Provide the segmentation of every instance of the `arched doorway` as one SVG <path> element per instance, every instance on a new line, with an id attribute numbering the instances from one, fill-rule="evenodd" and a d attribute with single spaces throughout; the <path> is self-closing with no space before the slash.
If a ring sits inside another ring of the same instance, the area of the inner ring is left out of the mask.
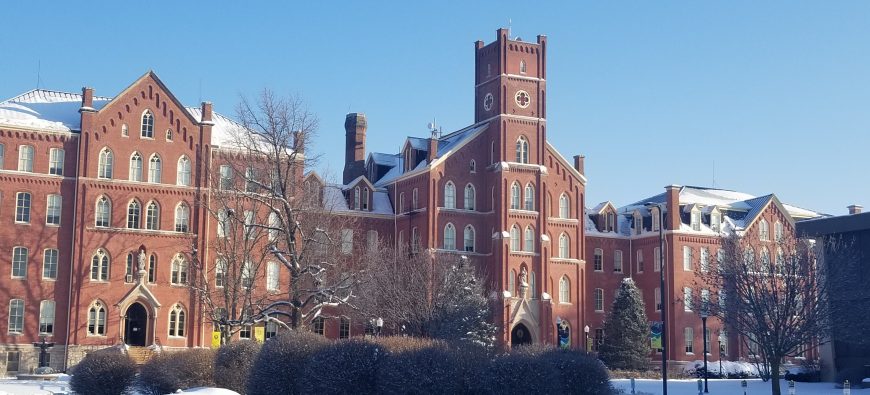
<path id="1" fill-rule="evenodd" d="M 519 323 L 512 329 L 511 334 L 511 346 L 523 345 L 532 343 L 532 339 L 531 334 L 528 329 L 523 323 Z"/>
<path id="2" fill-rule="evenodd" d="M 137 302 L 129 306 L 124 317 L 124 337 L 126 345 L 137 346 L 145 346 L 147 341 L 147 336 L 148 314 L 146 309 L 141 303 Z"/>

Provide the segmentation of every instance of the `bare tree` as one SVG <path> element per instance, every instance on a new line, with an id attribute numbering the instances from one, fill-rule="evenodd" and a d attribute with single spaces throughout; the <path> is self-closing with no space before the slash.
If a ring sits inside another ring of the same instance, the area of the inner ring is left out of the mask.
<path id="1" fill-rule="evenodd" d="M 216 242 L 210 244 L 214 262 L 199 263 L 194 287 L 215 323 L 227 328 L 225 336 L 229 337 L 240 328 L 264 321 L 278 322 L 292 329 L 301 328 L 329 307 L 349 304 L 355 282 L 355 270 L 352 265 L 353 225 L 349 219 L 332 211 L 336 202 L 325 198 L 323 184 L 314 177 L 305 178 L 305 171 L 314 165 L 316 157 L 306 155 L 306 149 L 316 130 L 317 120 L 298 97 L 282 98 L 265 89 L 254 102 L 243 98 L 237 108 L 238 123 L 228 131 L 227 141 L 217 150 L 210 168 L 210 192 L 202 203 L 217 226 Z M 282 295 L 275 294 L 273 262 L 288 272 L 290 276 L 280 275 Z M 262 278 L 270 279 L 272 284 L 263 284 Z"/>
<path id="2" fill-rule="evenodd" d="M 437 338 L 454 341 L 467 341 L 489 347 L 493 345 L 496 328 L 489 322 L 491 318 L 488 300 L 485 296 L 484 282 L 480 279 L 466 256 L 450 253 L 437 253 L 431 250 L 416 252 L 405 247 L 382 246 L 367 253 L 365 260 L 368 264 L 360 286 L 358 306 L 363 317 L 381 317 L 395 331 L 413 336 Z"/>
<path id="3" fill-rule="evenodd" d="M 771 379 L 771 392 L 775 395 L 780 395 L 780 366 L 787 356 L 797 356 L 815 346 L 830 333 L 831 327 L 827 282 L 824 278 L 824 269 L 818 265 L 818 250 L 812 241 L 787 237 L 753 246 L 747 238 L 733 235 L 723 239 L 719 264 L 717 270 L 709 270 L 699 276 L 706 286 L 720 291 L 717 306 L 711 306 L 709 300 L 701 300 L 701 309 L 719 317 L 730 331 L 737 333 L 756 361 L 763 377 Z"/>

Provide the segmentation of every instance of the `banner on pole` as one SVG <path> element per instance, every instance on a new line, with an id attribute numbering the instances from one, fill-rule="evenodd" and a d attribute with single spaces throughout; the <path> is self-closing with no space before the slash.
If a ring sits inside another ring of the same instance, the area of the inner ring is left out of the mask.
<path id="1" fill-rule="evenodd" d="M 658 321 L 654 321 L 650 323 L 650 340 L 651 348 L 654 350 L 662 349 L 662 322 Z"/>
<path id="2" fill-rule="evenodd" d="M 221 332 L 219 331 L 213 331 L 212 333 L 211 344 L 211 348 L 219 348 L 221 345 Z"/>

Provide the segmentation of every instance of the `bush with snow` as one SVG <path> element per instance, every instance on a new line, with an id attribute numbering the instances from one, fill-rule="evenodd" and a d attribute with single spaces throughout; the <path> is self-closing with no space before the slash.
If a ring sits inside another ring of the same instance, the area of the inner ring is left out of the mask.
<path id="1" fill-rule="evenodd" d="M 740 361 L 721 361 L 721 372 L 719 361 L 708 361 L 708 378 L 723 378 L 736 379 L 755 378 L 759 377 L 758 367 L 755 363 Z M 697 360 L 686 364 L 683 368 L 683 372 L 688 375 L 694 377 L 704 377 L 703 360 Z"/>
<path id="2" fill-rule="evenodd" d="M 146 394 L 161 395 L 195 387 L 209 387 L 214 386 L 214 360 L 215 354 L 213 350 L 200 348 L 195 348 L 177 352 L 167 353 L 155 356 L 141 368 L 137 384 L 139 391 Z"/>
<path id="3" fill-rule="evenodd" d="M 385 348 L 379 345 L 368 341 L 357 339 L 352 339 L 335 342 L 310 356 L 299 380 L 302 393 L 340 393 L 373 394 L 377 393 L 377 376 L 378 370 L 387 352 Z"/>
<path id="4" fill-rule="evenodd" d="M 309 357 L 331 343 L 325 337 L 305 331 L 287 331 L 266 341 L 258 355 L 251 369 L 248 380 L 247 391 L 248 395 L 297 394 L 302 393 L 299 386 L 299 379 Z"/>
<path id="5" fill-rule="evenodd" d="M 430 394 L 443 393 L 459 393 L 463 388 L 461 369 L 456 357 L 444 343 L 430 341 L 426 343 L 417 343 L 422 347 L 415 348 L 393 349 L 388 352 L 377 371 L 377 378 L 378 392 L 388 394 L 406 394 L 413 388 L 413 392 Z"/>
<path id="6" fill-rule="evenodd" d="M 125 392 L 132 382 L 136 373 L 136 365 L 126 354 L 116 353 L 94 352 L 89 354 L 77 365 L 72 368 L 73 375 L 69 383 L 74 391 L 81 394 L 106 395 L 117 395 Z"/>
<path id="7" fill-rule="evenodd" d="M 241 340 L 221 346 L 217 351 L 214 364 L 214 377 L 215 383 L 218 387 L 225 388 L 241 393 L 245 391 L 250 372 L 260 350 L 260 343 L 249 340 Z"/>

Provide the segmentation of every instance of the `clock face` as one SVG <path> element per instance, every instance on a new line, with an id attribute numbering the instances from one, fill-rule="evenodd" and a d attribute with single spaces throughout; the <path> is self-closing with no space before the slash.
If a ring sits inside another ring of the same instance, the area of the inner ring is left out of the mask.
<path id="1" fill-rule="evenodd" d="M 531 101 L 530 95 L 525 91 L 524 90 L 520 90 L 516 92 L 515 97 L 516 104 L 521 108 L 527 108 L 529 105 Z"/>
<path id="2" fill-rule="evenodd" d="M 494 98 L 492 94 L 493 93 L 487 93 L 484 98 L 483 101 L 484 110 L 489 112 L 492 108 L 494 102 Z"/>

